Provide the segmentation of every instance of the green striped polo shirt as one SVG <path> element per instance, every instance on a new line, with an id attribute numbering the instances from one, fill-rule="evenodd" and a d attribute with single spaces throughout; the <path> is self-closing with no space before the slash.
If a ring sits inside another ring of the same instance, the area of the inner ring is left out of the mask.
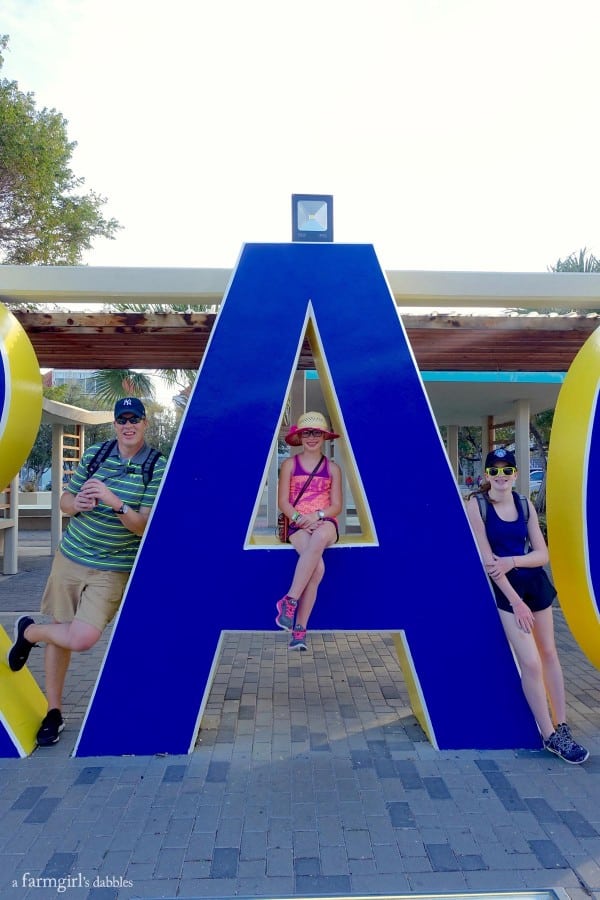
<path id="1" fill-rule="evenodd" d="M 93 509 L 70 517 L 68 527 L 60 543 L 60 550 L 68 558 L 75 562 L 88 567 L 114 571 L 131 571 L 142 538 L 132 533 L 122 523 L 111 507 L 99 502 Z M 151 449 L 146 443 L 132 459 L 121 459 L 117 444 L 109 457 L 103 461 L 93 477 L 105 482 L 114 494 L 136 512 L 141 506 L 152 507 L 167 463 L 163 456 L 157 459 L 151 481 L 145 487 L 142 474 L 142 465 Z M 89 477 L 87 466 L 101 445 L 95 444 L 86 450 L 81 461 L 65 489 L 75 496 Z"/>

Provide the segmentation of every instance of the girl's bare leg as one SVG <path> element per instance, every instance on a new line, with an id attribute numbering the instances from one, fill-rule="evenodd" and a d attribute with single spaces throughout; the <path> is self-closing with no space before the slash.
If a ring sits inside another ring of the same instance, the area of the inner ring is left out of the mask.
<path id="1" fill-rule="evenodd" d="M 290 540 L 299 555 L 292 583 L 287 593 L 291 597 L 299 600 L 321 561 L 324 550 L 334 542 L 336 538 L 335 526 L 330 522 L 325 522 L 311 534 L 301 530 L 292 535 Z"/>
<path id="2" fill-rule="evenodd" d="M 307 627 L 310 616 L 316 600 L 318 587 L 322 579 L 325 572 L 325 565 L 321 558 L 306 587 L 298 600 L 296 619 L 297 626 Z"/>
<path id="3" fill-rule="evenodd" d="M 545 686 L 555 725 L 566 722 L 566 701 L 563 674 L 555 643 L 552 607 L 545 610 L 534 613 L 535 623 L 533 634 L 537 646 L 541 661 Z"/>
<path id="4" fill-rule="evenodd" d="M 502 623 L 508 639 L 515 653 L 521 673 L 521 681 L 523 690 L 528 703 L 544 739 L 548 739 L 553 732 L 554 728 L 549 711 L 541 659 L 533 634 L 524 632 L 518 628 L 513 614 L 503 610 L 499 610 Z"/>

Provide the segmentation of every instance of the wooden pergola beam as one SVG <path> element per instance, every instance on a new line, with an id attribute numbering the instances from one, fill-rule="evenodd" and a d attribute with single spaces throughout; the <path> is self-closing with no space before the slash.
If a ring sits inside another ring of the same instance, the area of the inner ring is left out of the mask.
<path id="1" fill-rule="evenodd" d="M 216 313 L 79 313 L 14 311 L 33 344 L 41 367 L 67 369 L 140 368 L 144 369 L 173 368 L 196 369 L 201 361 L 216 317 Z M 566 371 L 579 349 L 598 324 L 597 316 L 488 316 L 435 314 L 431 315 L 402 315 L 403 321 L 419 367 L 423 371 Z M 300 368 L 313 368 L 310 346 L 305 341 L 300 358 Z"/>

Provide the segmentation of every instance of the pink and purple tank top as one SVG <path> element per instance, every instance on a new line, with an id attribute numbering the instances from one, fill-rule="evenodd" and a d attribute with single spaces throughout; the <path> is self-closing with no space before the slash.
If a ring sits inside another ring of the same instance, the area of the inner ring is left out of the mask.
<path id="1" fill-rule="evenodd" d="M 300 513 L 304 514 L 327 508 L 330 504 L 332 478 L 327 457 L 323 457 L 321 465 L 311 480 L 295 507 Z M 294 458 L 294 465 L 290 480 L 289 500 L 292 505 L 311 473 L 304 470 L 300 462 L 298 454 Z"/>

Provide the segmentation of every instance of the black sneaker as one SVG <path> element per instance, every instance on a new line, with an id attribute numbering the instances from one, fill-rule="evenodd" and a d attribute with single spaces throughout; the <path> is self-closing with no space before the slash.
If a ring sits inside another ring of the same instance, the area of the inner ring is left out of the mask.
<path id="1" fill-rule="evenodd" d="M 14 672 L 21 670 L 27 662 L 31 649 L 36 645 L 26 639 L 23 635 L 24 632 L 29 625 L 35 624 L 34 620 L 28 616 L 21 616 L 16 622 L 14 628 L 14 642 L 7 654 L 7 660 L 9 668 Z"/>
<path id="2" fill-rule="evenodd" d="M 59 741 L 59 736 L 64 728 L 64 722 L 60 709 L 54 708 L 49 710 L 42 722 L 41 726 L 37 734 L 37 744 L 40 746 L 49 746 L 55 744 Z"/>
<path id="3" fill-rule="evenodd" d="M 574 741 L 570 729 L 566 723 L 558 724 L 556 729 L 548 740 L 544 740 L 544 748 L 554 753 L 566 762 L 572 764 L 580 764 L 586 761 L 589 756 L 589 751 Z"/>

